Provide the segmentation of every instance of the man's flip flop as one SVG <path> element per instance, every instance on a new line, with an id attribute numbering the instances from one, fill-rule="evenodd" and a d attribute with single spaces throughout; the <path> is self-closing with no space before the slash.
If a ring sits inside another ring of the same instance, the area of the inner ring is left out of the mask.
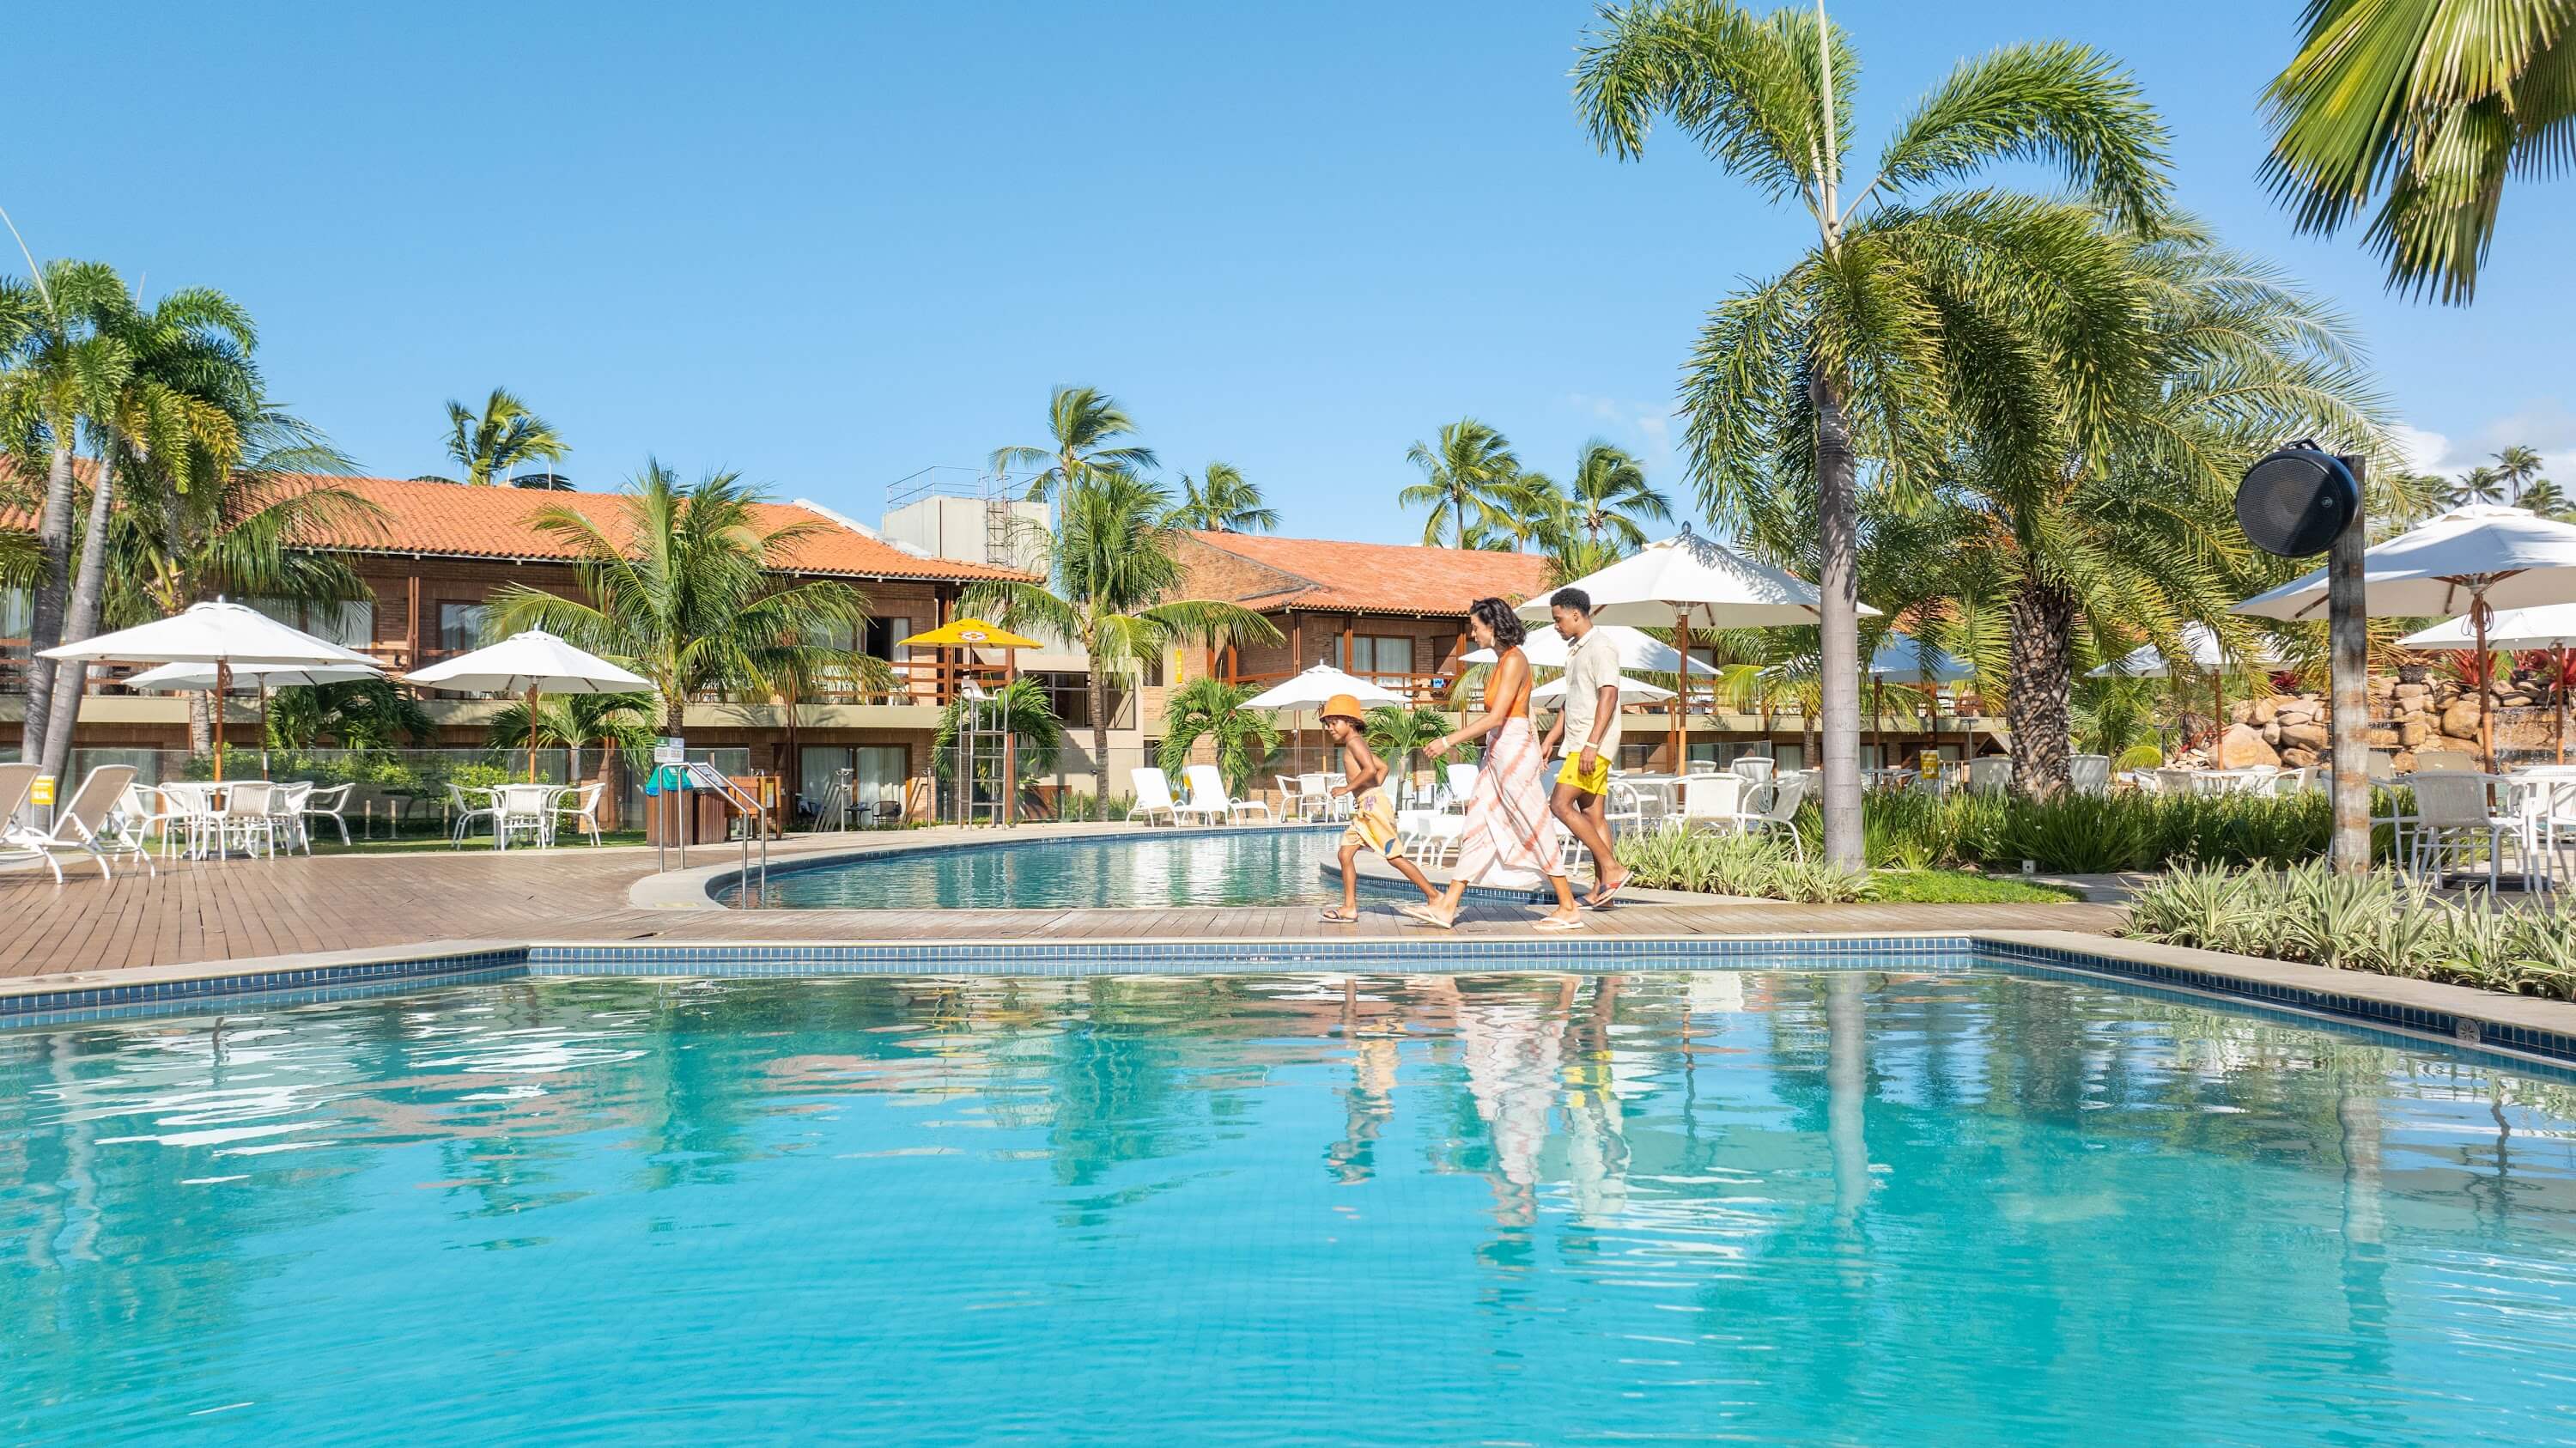
<path id="1" fill-rule="evenodd" d="M 1534 927 L 1540 932 L 1561 932 L 1588 929 L 1588 923 L 1578 918 L 1569 919 L 1551 916 L 1542 918 Z"/>
<path id="2" fill-rule="evenodd" d="M 1409 906 L 1400 907 L 1400 913 L 1417 922 L 1437 929 L 1448 930 L 1454 929 L 1454 919 L 1445 919 L 1434 913 L 1426 906 Z"/>

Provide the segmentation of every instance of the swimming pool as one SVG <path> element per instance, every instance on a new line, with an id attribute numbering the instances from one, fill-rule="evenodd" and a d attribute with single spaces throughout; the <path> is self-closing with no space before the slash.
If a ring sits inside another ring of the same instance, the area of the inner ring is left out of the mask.
<path id="1" fill-rule="evenodd" d="M 2576 1086 L 2449 1053 L 2051 977 L 1892 963 L 1892 968 L 1491 975 L 637 980 L 546 977 L 201 1017 L 0 1031 L 0 1436 L 12 1441 L 782 1440 L 829 1432 L 864 1441 L 1572 1441 L 1642 1435 L 1816 1441 L 2338 1442 L 2564 1438 L 2576 1319 Z"/>
<path id="2" fill-rule="evenodd" d="M 1314 902 L 1339 895 L 1320 884 L 1319 866 L 1335 859 L 1340 837 L 1338 828 L 1242 828 L 1207 831 L 1165 832 L 913 850 L 790 869 L 773 869 L 766 892 L 738 885 L 725 894 L 726 904 L 792 908 L 1043 908 L 1211 906 Z"/>

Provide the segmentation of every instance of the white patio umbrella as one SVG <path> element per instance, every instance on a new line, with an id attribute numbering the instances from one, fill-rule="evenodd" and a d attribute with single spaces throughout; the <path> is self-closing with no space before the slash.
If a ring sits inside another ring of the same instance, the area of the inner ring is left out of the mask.
<path id="1" fill-rule="evenodd" d="M 269 690 L 275 687 L 319 685 L 382 677 L 382 670 L 373 666 L 240 665 L 229 670 L 232 691 L 257 690 L 263 776 L 268 769 Z M 216 718 L 220 720 L 220 697 L 216 667 L 197 663 L 170 663 L 136 674 L 121 681 L 128 687 L 164 692 L 207 692 L 216 694 Z"/>
<path id="2" fill-rule="evenodd" d="M 1687 655 L 1690 631 L 1807 625 L 1818 621 L 1820 597 L 1815 585 L 1755 559 L 1724 542 L 1699 536 L 1686 525 L 1680 533 L 1567 585 L 1590 596 L 1595 623 L 1674 628 L 1676 648 Z M 1686 697 L 1673 716 L 1673 757 L 1676 769 L 1682 768 L 1684 724 L 1689 704 Z M 1518 609 L 1522 618 L 1542 623 L 1551 617 L 1544 592 Z M 1876 615 L 1879 611 L 1861 604 L 1861 615 Z"/>
<path id="3" fill-rule="evenodd" d="M 414 671 L 405 676 L 409 683 L 453 691 L 525 694 L 530 728 L 529 780 L 535 781 L 538 696 L 542 693 L 630 693 L 651 691 L 651 682 L 604 659 L 573 646 L 543 630 L 527 630 L 499 642 Z"/>
<path id="4" fill-rule="evenodd" d="M 2576 602 L 2576 526 L 2546 518 L 2526 509 L 2476 503 L 2455 509 L 2364 551 L 2363 578 L 2369 616 L 2433 616 L 2467 612 L 2474 646 L 2484 656 L 2494 610 Z M 2316 571 L 2238 604 L 2234 612 L 2296 621 L 2320 614 L 2327 601 L 2326 569 Z M 2480 701 L 2480 749 L 2487 769 L 2493 771 L 2492 712 Z"/>
<path id="5" fill-rule="evenodd" d="M 1597 624 L 1594 631 L 1616 647 L 1622 668 L 1647 673 L 1681 673 L 1682 655 L 1670 645 L 1630 625 Z M 1549 626 L 1533 630 L 1520 646 L 1533 667 L 1564 668 L 1570 644 Z M 1493 664 L 1499 657 L 1493 649 L 1476 649 L 1461 656 L 1462 664 Z M 1690 659 L 1688 672 L 1701 677 L 1716 677 L 1720 671 L 1709 663 Z"/>
<path id="6" fill-rule="evenodd" d="M 1328 664 L 1318 664 L 1248 700 L 1241 707 L 1269 710 L 1309 710 L 1318 708 L 1337 694 L 1350 694 L 1366 705 L 1403 704 L 1405 696 Z"/>
<path id="7" fill-rule="evenodd" d="M 1675 691 L 1641 680 L 1623 677 L 1618 684 L 1618 697 L 1621 704 L 1665 701 L 1675 697 Z M 1562 700 L 1567 691 L 1566 681 L 1561 677 L 1532 689 L 1530 697 L 1535 702 Z"/>
<path id="8" fill-rule="evenodd" d="M 243 605 L 220 599 L 193 605 L 177 615 L 42 651 L 44 657 L 74 662 L 114 661 L 211 664 L 217 697 L 231 690 L 230 675 L 234 667 L 250 665 L 377 667 L 368 656 L 292 628 Z M 215 736 L 215 780 L 222 781 L 225 749 L 218 708 Z"/>
<path id="9" fill-rule="evenodd" d="M 2510 610 L 2497 613 L 2486 626 L 2485 647 L 2509 651 L 2549 649 L 2557 661 L 2558 687 L 2556 693 L 2554 727 L 2558 764 L 2566 761 L 2566 685 L 2570 647 L 2576 647 L 2576 602 Z M 2477 646 L 2475 618 L 2465 615 L 2399 639 L 2400 646 L 2418 649 L 2469 649 Z"/>
<path id="10" fill-rule="evenodd" d="M 2224 728 L 2224 670 L 2231 660 L 2214 631 L 2197 621 L 2183 624 L 2180 634 L 2185 656 L 2182 672 L 2209 679 L 2212 690 L 2212 739 Z M 2087 671 L 2087 678 L 2126 677 L 2166 679 L 2175 676 L 2175 666 L 2156 645 L 2146 644 L 2117 659 Z M 2252 657 L 2242 662 L 2266 666 L 2279 662 L 2277 653 L 2267 646 L 2258 646 Z"/>

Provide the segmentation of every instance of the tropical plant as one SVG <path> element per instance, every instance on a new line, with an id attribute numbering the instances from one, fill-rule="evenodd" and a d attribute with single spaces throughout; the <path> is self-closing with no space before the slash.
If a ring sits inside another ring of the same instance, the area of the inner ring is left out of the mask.
<path id="1" fill-rule="evenodd" d="M 410 692 L 386 680 L 370 678 L 323 685 L 280 687 L 269 698 L 267 736 L 272 747 L 307 750 L 328 745 L 357 750 L 383 749 L 412 744 L 432 737 L 435 727 L 425 708 Z"/>
<path id="2" fill-rule="evenodd" d="M 954 779 L 959 735 L 971 725 L 980 733 L 997 734 L 1007 729 L 1014 739 L 1013 763 L 1023 790 L 1031 779 L 1055 770 L 1065 738 L 1063 726 L 1039 680 L 1021 677 L 991 691 L 985 700 L 955 699 L 944 707 L 933 743 L 933 772 L 939 779 Z M 977 782 L 998 785 L 998 760 L 977 764 Z"/>
<path id="3" fill-rule="evenodd" d="M 1107 788 L 1109 715 L 1107 690 L 1111 674 L 1133 676 L 1141 663 L 1184 641 L 1278 642 L 1278 631 L 1257 613 L 1229 602 L 1177 598 L 1186 579 L 1173 550 L 1170 496 L 1151 482 L 1120 471 L 1088 475 L 1065 489 L 1055 530 L 1031 541 L 1051 585 L 1014 581 L 977 584 L 966 593 L 966 607 L 1011 627 L 1039 629 L 1074 644 L 1088 658 L 1088 698 L 1093 724 L 1093 767 Z"/>
<path id="4" fill-rule="evenodd" d="M 1423 546 L 1439 546 L 1445 530 L 1455 548 L 1468 549 L 1493 536 L 1512 537 L 1511 487 L 1522 475 L 1520 464 L 1503 434 L 1471 417 L 1442 426 L 1435 442 L 1416 441 L 1407 451 L 1407 461 L 1422 471 L 1425 480 L 1398 491 L 1399 507 L 1429 509 L 1422 537 Z"/>
<path id="5" fill-rule="evenodd" d="M 1896 127 L 1871 179 L 1847 193 L 1843 183 L 1854 54 L 1821 12 L 1789 7 L 1759 19 L 1730 0 L 1661 0 L 1606 12 L 1576 67 L 1576 102 L 1598 146 L 1627 160 L 1641 156 L 1650 120 L 1667 115 L 1712 159 L 1775 201 L 1795 202 L 1815 228 L 1815 244 L 1787 270 L 1725 303 L 1711 316 L 1684 382 L 1690 467 L 1706 509 L 1767 552 L 1816 567 L 1820 593 L 1825 840 L 1829 859 L 1856 867 L 1862 854 L 1858 752 L 1859 466 L 1864 455 L 1899 485 L 1929 480 L 1954 413 L 1963 422 L 2010 427 L 2054 400 L 2033 395 L 2082 382 L 2055 367 L 2073 337 L 2126 330 L 2127 289 L 2103 286 L 2093 209 L 2145 234 L 2165 211 L 2165 132 L 2131 80 L 2095 50 L 2063 43 L 2013 45 L 1961 65 Z M 2090 206 L 2041 201 L 1993 190 L 1920 196 L 2004 159 L 2052 162 Z"/>
<path id="6" fill-rule="evenodd" d="M 1363 720 L 1363 737 L 1373 753 L 1388 763 L 1394 776 L 1394 798 L 1407 800 L 1421 753 L 1453 727 L 1451 717 L 1436 709 L 1390 704 L 1370 709 Z"/>
<path id="7" fill-rule="evenodd" d="M 2544 478 L 2533 482 L 2516 498 L 2516 504 L 2542 516 L 2564 521 L 2576 517 L 2576 508 L 2572 508 L 2569 500 L 2559 484 L 2552 480 Z"/>
<path id="8" fill-rule="evenodd" d="M 1868 874 L 1823 861 L 1804 861 L 1783 844 L 1753 836 L 1665 830 L 1626 835 L 1616 843 L 1616 856 L 1638 887 L 1812 903 L 1838 903 L 1866 899 L 1872 891 Z"/>
<path id="9" fill-rule="evenodd" d="M 2303 44 L 2263 97 L 2274 141 L 2263 174 L 2294 211 L 2300 231 L 2331 235 L 2376 201 L 2365 244 L 2386 263 L 2389 288 L 2454 304 L 2469 303 L 2492 240 L 2507 173 L 2551 175 L 2568 159 L 2569 125 L 2576 117 L 2576 20 L 2563 0 L 2307 0 Z"/>
<path id="10" fill-rule="evenodd" d="M 1189 762 L 1191 753 L 1202 739 L 1209 742 L 1230 796 L 1241 798 L 1255 768 L 1278 748 L 1282 731 L 1262 712 L 1242 707 L 1257 692 L 1250 686 L 1229 683 L 1213 676 L 1200 676 L 1169 692 L 1163 718 L 1157 764 L 1167 775 L 1179 773 Z"/>
<path id="11" fill-rule="evenodd" d="M 650 696 L 641 694 L 591 694 L 540 695 L 536 712 L 533 742 L 527 705 L 523 699 L 504 706 L 492 717 L 487 730 L 487 747 L 499 753 L 531 747 L 567 749 L 567 778 L 575 782 L 586 778 L 581 761 L 582 750 L 595 742 L 607 751 L 626 754 L 632 760 L 646 760 L 658 736 Z"/>
<path id="12" fill-rule="evenodd" d="M 2533 448 L 2518 444 L 2505 447 L 2495 454 L 2496 466 L 2510 496 L 2518 502 L 2525 491 L 2542 480 L 2540 475 L 2545 464 L 2541 455 Z"/>
<path id="13" fill-rule="evenodd" d="M 568 598 L 523 584 L 512 584 L 491 597 L 492 627 L 501 633 L 540 628 L 619 663 L 652 682 L 663 734 L 681 735 L 685 706 L 701 690 L 759 690 L 789 661 L 803 659 L 814 672 L 865 667 L 850 650 L 808 640 L 857 638 L 867 618 L 866 600 L 857 590 L 837 581 L 784 582 L 799 546 L 827 525 L 817 522 L 764 527 L 756 494 L 733 472 L 709 472 L 692 487 L 650 459 L 621 501 L 618 519 L 594 519 L 572 504 L 549 503 L 530 515 L 531 525 L 571 546 L 583 598 Z"/>
<path id="14" fill-rule="evenodd" d="M 1039 468 L 1025 492 L 1028 498 L 1043 503 L 1058 493 L 1103 480 L 1113 474 L 1135 474 L 1153 469 L 1158 462 L 1152 449 L 1132 444 L 1111 445 L 1118 439 L 1134 435 L 1135 425 L 1112 397 L 1091 386 L 1058 386 L 1051 395 L 1048 418 L 1049 442 L 1044 446 L 1013 446 L 996 449 L 989 463 L 996 476 L 1026 468 Z"/>
<path id="15" fill-rule="evenodd" d="M 1642 546 L 1647 541 L 1646 522 L 1667 523 L 1672 517 L 1668 499 L 1649 484 L 1643 466 L 1631 453 L 1595 438 L 1584 445 L 1563 495 L 1572 524 L 1590 543 L 1610 542 L 1622 554 Z"/>
<path id="16" fill-rule="evenodd" d="M 476 486 L 491 486 L 509 478 L 512 469 L 526 462 L 558 463 L 570 450 L 557 431 L 505 388 L 494 387 L 479 415 L 457 399 L 445 403 L 450 430 L 445 450 L 463 476 L 425 475 L 414 480 Z"/>
<path id="17" fill-rule="evenodd" d="M 1280 525 L 1280 513 L 1266 505 L 1260 489 L 1229 464 L 1211 461 L 1197 479 L 1182 475 L 1183 499 L 1175 509 L 1171 522 L 1177 527 L 1219 532 L 1271 531 Z"/>
<path id="18" fill-rule="evenodd" d="M 2454 505 L 2495 504 L 2503 502 L 2506 495 L 2505 475 L 2495 468 L 2479 465 L 2464 471 L 2452 486 L 2450 500 Z"/>

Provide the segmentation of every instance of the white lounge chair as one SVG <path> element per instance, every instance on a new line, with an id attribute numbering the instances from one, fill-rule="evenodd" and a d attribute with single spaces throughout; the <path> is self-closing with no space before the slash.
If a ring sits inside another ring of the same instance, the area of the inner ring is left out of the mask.
<path id="1" fill-rule="evenodd" d="M 1131 786 L 1135 800 L 1128 819 L 1150 825 L 1155 814 L 1162 814 L 1170 823 L 1177 824 L 1180 808 L 1172 794 L 1168 780 L 1161 768 L 1141 767 L 1131 771 Z"/>
<path id="2" fill-rule="evenodd" d="M 1222 777 L 1215 765 L 1197 764 L 1187 767 L 1185 775 L 1190 791 L 1190 802 L 1179 807 L 1179 813 L 1207 814 L 1219 820 L 1230 821 L 1243 814 L 1256 811 L 1266 820 L 1275 819 L 1266 802 L 1258 800 L 1235 800 L 1228 793 Z"/>
<path id="3" fill-rule="evenodd" d="M 0 765 L 0 834 L 12 829 L 18 811 L 24 806 L 39 772 L 39 766 L 34 764 L 10 763 Z"/>
<path id="4" fill-rule="evenodd" d="M 6 828 L 0 835 L 0 858 L 32 858 L 44 862 L 58 885 L 64 881 L 57 855 L 82 853 L 97 861 L 104 879 L 113 879 L 108 858 L 112 847 L 132 854 L 156 874 L 147 853 L 134 846 L 132 837 L 112 838 L 107 819 L 136 773 L 132 766 L 107 765 L 94 768 L 68 802 L 61 807 L 50 830 Z"/>

